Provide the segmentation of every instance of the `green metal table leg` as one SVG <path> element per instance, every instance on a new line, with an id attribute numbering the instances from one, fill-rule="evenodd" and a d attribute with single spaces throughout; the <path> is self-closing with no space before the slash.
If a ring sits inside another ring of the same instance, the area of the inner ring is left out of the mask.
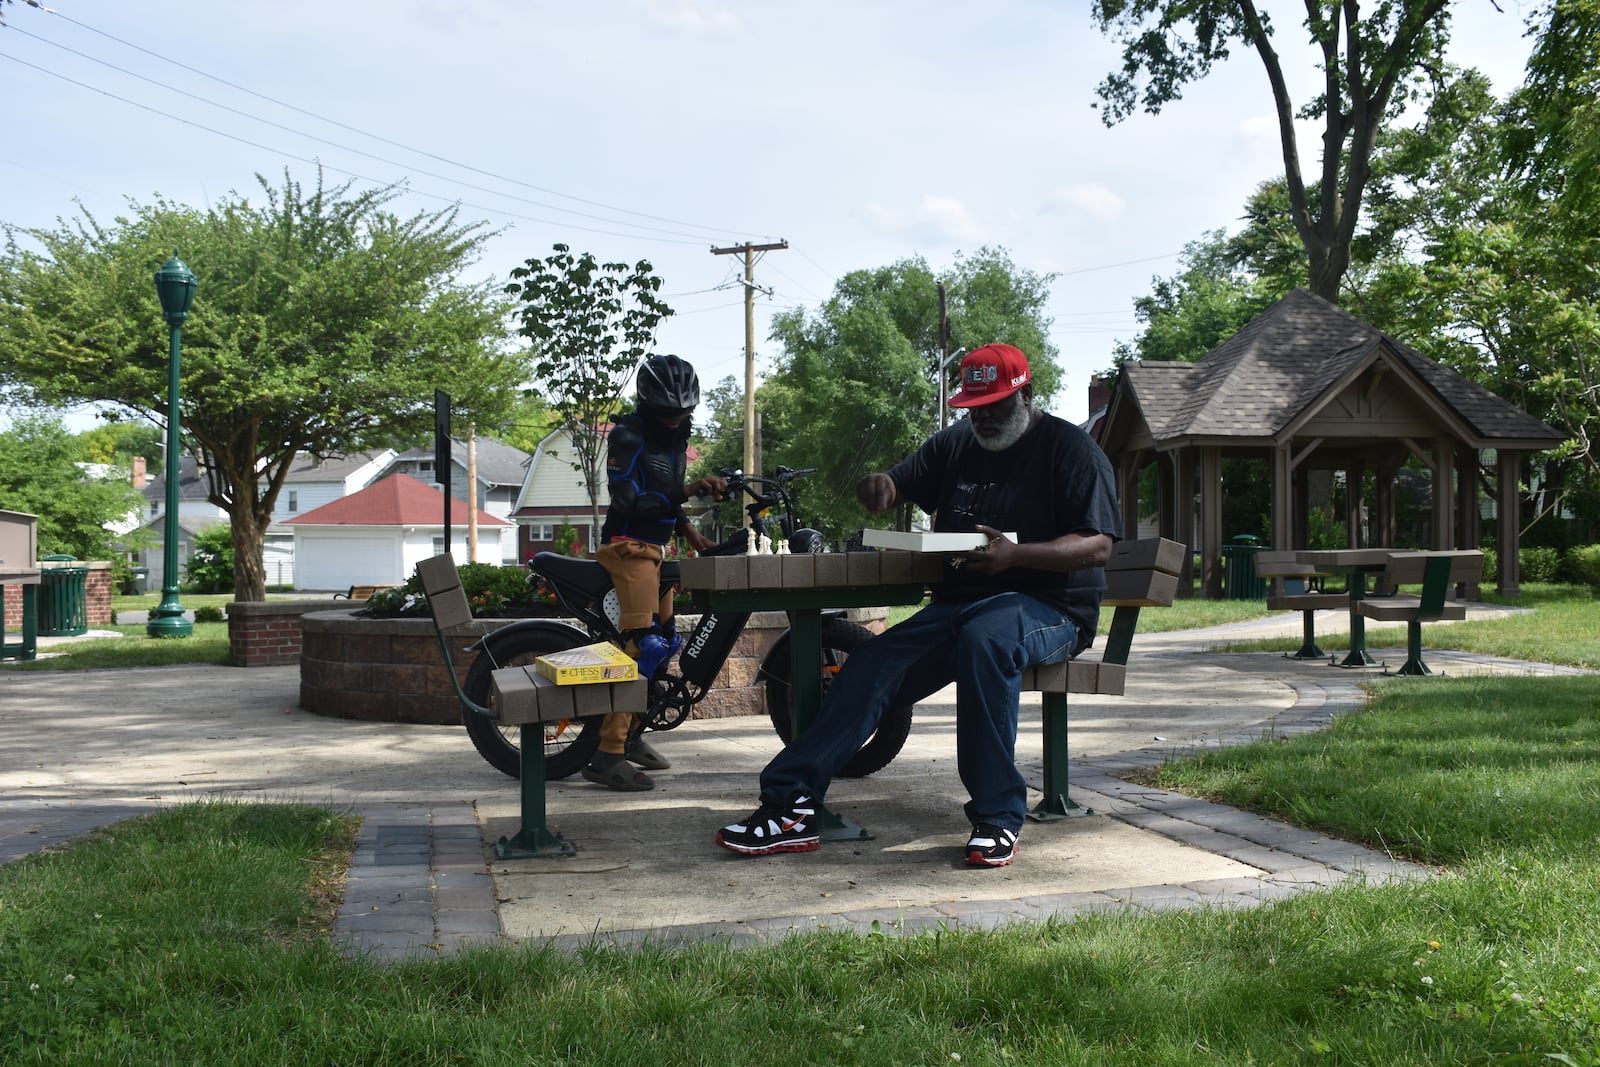
<path id="1" fill-rule="evenodd" d="M 522 724 L 520 731 L 521 759 L 521 825 L 515 836 L 499 838 L 494 850 L 500 859 L 572 857 L 577 853 L 574 844 L 546 828 L 546 778 L 544 768 L 544 725 L 540 723 Z"/>
<path id="2" fill-rule="evenodd" d="M 821 610 L 813 608 L 789 609 L 790 634 L 791 700 L 796 713 L 796 737 L 812 727 L 822 699 L 822 646 L 820 632 Z M 815 817 L 821 840 L 830 843 L 872 840 L 873 836 L 867 829 L 819 804 Z"/>

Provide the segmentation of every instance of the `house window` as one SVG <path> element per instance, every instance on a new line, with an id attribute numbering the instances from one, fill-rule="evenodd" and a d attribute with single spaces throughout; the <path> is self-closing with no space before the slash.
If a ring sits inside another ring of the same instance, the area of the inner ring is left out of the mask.
<path id="1" fill-rule="evenodd" d="M 419 473 L 431 473 L 434 469 L 434 464 L 432 460 L 423 460 L 418 462 L 416 468 Z"/>
<path id="2" fill-rule="evenodd" d="M 432 538 L 432 546 L 434 555 L 441 555 L 445 553 L 444 536 L 436 536 Z"/>
<path id="3" fill-rule="evenodd" d="M 155 517 L 159 511 L 159 503 L 154 501 L 150 502 L 150 516 Z"/>
<path id="4" fill-rule="evenodd" d="M 288 490 L 287 509 L 290 513 L 294 513 L 298 511 L 298 496 L 295 490 Z"/>
<path id="5" fill-rule="evenodd" d="M 528 536 L 530 541 L 554 541 L 556 536 L 556 526 L 552 524 L 530 524 Z"/>

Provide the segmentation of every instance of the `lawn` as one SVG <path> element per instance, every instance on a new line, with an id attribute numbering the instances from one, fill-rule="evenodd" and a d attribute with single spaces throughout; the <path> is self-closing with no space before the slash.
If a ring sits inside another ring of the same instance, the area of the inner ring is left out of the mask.
<path id="1" fill-rule="evenodd" d="M 1319 733 L 1209 753 L 1157 771 L 1163 784 L 1277 816 L 1437 867 L 1424 883 L 1338 886 L 1253 909 L 1110 913 L 975 932 L 816 932 L 762 947 L 589 948 L 570 955 L 544 948 L 500 947 L 387 967 L 342 959 L 323 935 L 352 835 L 351 819 L 313 807 L 213 803 L 173 809 L 0 872 L 0 1062 L 495 1064 L 1019 1064 L 1147 1065 L 1600 1064 L 1600 678 L 1438 678 L 1387 680 L 1366 709 Z M 1536 619 L 1546 648 L 1578 643 L 1596 620 L 1592 597 L 1551 593 Z"/>

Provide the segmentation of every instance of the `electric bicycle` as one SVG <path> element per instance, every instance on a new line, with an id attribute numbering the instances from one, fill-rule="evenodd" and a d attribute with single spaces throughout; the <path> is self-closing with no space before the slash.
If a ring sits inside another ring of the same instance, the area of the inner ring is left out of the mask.
<path id="1" fill-rule="evenodd" d="M 492 671 L 505 667 L 532 663 L 539 656 L 603 640 L 622 646 L 619 603 L 609 574 L 598 561 L 541 551 L 527 564 L 576 623 L 552 619 L 522 619 L 485 636 L 466 650 L 479 652 L 462 685 L 467 696 L 481 705 L 493 706 Z M 649 681 L 648 707 L 635 729 L 665 731 L 682 724 L 707 694 L 751 616 L 749 612 L 706 611 L 674 656 L 662 661 Z M 714 554 L 743 554 L 750 536 L 768 536 L 769 529 L 785 538 L 792 552 L 821 551 L 823 539 L 816 529 L 796 528 L 791 483 L 815 470 L 779 467 L 771 480 L 727 468 L 718 472 L 728 481 L 728 499 L 738 501 L 748 495 L 749 524 L 710 552 Z M 545 770 L 547 781 L 571 776 L 588 764 L 598 746 L 601 716 L 545 724 Z M 795 734 L 795 714 L 789 694 L 793 665 L 787 628 L 762 660 L 758 671 L 768 715 L 781 740 L 787 743 Z M 911 727 L 912 706 L 891 709 L 875 732 L 840 772 L 844 777 L 864 777 L 886 766 L 902 749 Z M 520 727 L 504 727 L 482 716 L 467 716 L 464 723 L 475 748 L 490 765 L 513 777 L 520 777 Z M 823 692 L 854 649 L 873 636 L 872 631 L 846 620 L 843 610 L 824 612 L 821 622 L 821 669 Z M 661 569 L 662 594 L 680 584 L 677 562 L 665 561 Z"/>

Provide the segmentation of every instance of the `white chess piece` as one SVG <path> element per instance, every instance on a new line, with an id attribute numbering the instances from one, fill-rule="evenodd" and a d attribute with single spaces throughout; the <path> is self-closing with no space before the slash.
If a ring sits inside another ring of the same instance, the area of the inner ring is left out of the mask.
<path id="1" fill-rule="evenodd" d="M 753 556 L 758 555 L 760 551 L 760 544 L 761 536 L 753 529 L 748 529 L 746 556 Z"/>
<path id="2" fill-rule="evenodd" d="M 776 543 L 774 554 L 779 555 L 786 555 L 790 553 L 789 545 L 786 538 L 779 538 Z"/>

